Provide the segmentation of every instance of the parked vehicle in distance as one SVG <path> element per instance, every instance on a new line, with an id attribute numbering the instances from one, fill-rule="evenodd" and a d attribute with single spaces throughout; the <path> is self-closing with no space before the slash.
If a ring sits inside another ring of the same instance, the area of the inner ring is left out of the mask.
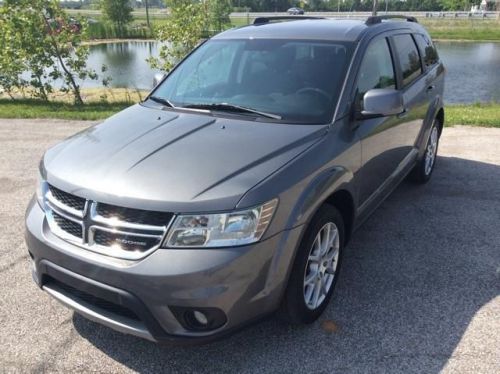
<path id="1" fill-rule="evenodd" d="M 291 15 L 304 15 L 304 10 L 301 8 L 296 7 L 292 7 L 287 10 L 287 13 Z"/>
<path id="2" fill-rule="evenodd" d="M 144 101 L 131 107 L 49 149 L 41 159 L 38 189 L 26 212 L 26 238 L 36 283 L 59 301 L 88 318 L 122 332 L 154 341 L 205 341 L 223 335 L 275 311 L 291 323 L 311 323 L 319 317 L 332 297 L 346 246 L 356 229 L 407 175 L 420 184 L 431 179 L 444 120 L 443 99 L 444 67 L 426 30 L 411 17 L 394 23 L 389 16 L 370 17 L 365 21 L 291 17 L 258 17 L 253 25 L 226 31 L 198 46 L 159 83 Z"/>

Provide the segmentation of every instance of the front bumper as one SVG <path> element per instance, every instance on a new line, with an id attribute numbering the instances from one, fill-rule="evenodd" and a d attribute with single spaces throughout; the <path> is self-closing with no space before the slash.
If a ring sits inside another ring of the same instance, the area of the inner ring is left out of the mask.
<path id="1" fill-rule="evenodd" d="M 140 261 L 124 261 L 96 254 L 60 239 L 50 231 L 43 212 L 36 202 L 32 200 L 26 215 L 26 240 L 33 262 L 33 276 L 38 285 L 62 303 L 88 318 L 122 332 L 157 342 L 178 341 L 209 340 L 231 331 L 259 317 L 274 311 L 279 305 L 295 250 L 300 238 L 301 227 L 282 232 L 256 244 L 237 248 L 211 249 L 159 249 Z M 191 308 L 205 310 L 216 310 L 225 317 L 222 325 L 208 331 L 195 331 L 184 323 L 178 311 Z"/>

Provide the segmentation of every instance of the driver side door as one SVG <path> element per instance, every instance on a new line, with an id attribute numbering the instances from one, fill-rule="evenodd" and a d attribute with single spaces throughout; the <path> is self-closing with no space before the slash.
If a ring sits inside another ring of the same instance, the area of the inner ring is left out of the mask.
<path id="1" fill-rule="evenodd" d="M 361 144 L 362 158 L 362 165 L 358 172 L 359 188 L 359 205 L 360 215 L 367 207 L 376 205 L 388 190 L 391 179 L 397 172 L 398 168 L 408 153 L 408 147 L 406 147 L 405 120 L 406 112 L 396 115 L 373 118 L 362 118 L 356 116 L 354 127 Z M 363 109 L 363 98 L 366 92 L 372 89 L 388 88 L 397 89 L 397 72 L 389 42 L 386 37 L 378 37 L 370 42 L 367 48 L 358 72 L 355 92 L 354 111 L 359 114 Z"/>

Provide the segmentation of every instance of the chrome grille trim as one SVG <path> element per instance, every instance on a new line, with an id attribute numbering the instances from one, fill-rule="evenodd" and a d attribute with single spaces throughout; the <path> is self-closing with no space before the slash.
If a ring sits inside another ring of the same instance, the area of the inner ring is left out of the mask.
<path id="1" fill-rule="evenodd" d="M 50 204 L 51 208 L 55 207 L 60 209 L 61 211 L 66 212 L 74 216 L 82 218 L 84 217 L 86 208 L 83 209 L 85 210 L 78 210 L 64 204 L 55 198 L 55 197 L 52 193 L 52 191 L 48 188 L 45 196 L 46 198 L 46 202 Z M 86 202 L 85 207 L 87 204 Z"/>
<path id="2" fill-rule="evenodd" d="M 44 196 L 46 211 L 45 213 L 50 230 L 59 238 L 93 252 L 103 255 L 126 260 L 138 260 L 145 257 L 160 247 L 170 226 L 175 219 L 175 215 L 171 214 L 171 219 L 162 226 L 135 223 L 127 222 L 123 220 L 103 217 L 97 214 L 97 206 L 100 203 L 92 200 L 86 200 L 82 211 L 73 208 L 56 199 L 48 187 Z M 82 238 L 77 237 L 63 230 L 56 221 L 54 214 L 56 214 L 71 222 L 81 225 L 82 229 Z M 138 242 L 127 238 L 141 238 L 156 239 L 156 245 L 145 247 L 138 250 L 126 250 L 116 243 L 123 242 L 121 243 L 130 242 L 131 243 Z M 116 235 L 115 243 L 111 246 L 105 246 L 98 244 L 94 239 L 95 233 L 99 231 Z"/>
<path id="3" fill-rule="evenodd" d="M 141 230 L 152 231 L 163 232 L 164 226 L 158 226 L 142 224 L 132 223 L 116 219 L 107 218 L 102 216 L 97 213 L 97 203 L 92 201 L 90 204 L 90 214 L 93 221 L 108 226 L 134 230 Z"/>
<path id="4" fill-rule="evenodd" d="M 69 220 L 82 226 L 82 232 L 84 231 L 83 227 L 82 222 L 70 217 L 63 214 L 59 211 L 54 209 L 50 209 L 50 207 L 46 211 L 46 216 L 49 227 L 52 232 L 59 237 L 65 240 L 74 244 L 83 245 L 83 239 L 75 236 L 61 229 L 55 220 L 53 212 Z"/>

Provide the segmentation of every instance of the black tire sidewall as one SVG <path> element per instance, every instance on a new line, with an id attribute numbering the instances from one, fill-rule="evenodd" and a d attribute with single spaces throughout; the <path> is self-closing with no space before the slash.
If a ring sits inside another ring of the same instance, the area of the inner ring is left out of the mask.
<path id="1" fill-rule="evenodd" d="M 429 133 L 429 137 L 425 144 L 425 148 L 423 157 L 419 161 L 414 170 L 413 175 L 413 181 L 417 183 L 425 183 L 429 181 L 432 175 L 436 165 L 437 161 L 437 155 L 439 147 L 439 129 L 438 127 L 439 123 L 437 119 L 434 119 L 433 124 L 431 128 Z M 437 128 L 438 133 L 438 137 L 436 147 L 436 152 L 435 157 L 430 173 L 428 174 L 425 173 L 425 163 L 427 150 L 429 143 L 431 140 L 431 135 L 434 128 Z"/>
<path id="2" fill-rule="evenodd" d="M 430 170 L 429 174 L 425 174 L 425 155 L 422 161 L 422 166 L 421 164 L 422 172 L 421 170 L 423 177 L 427 180 L 429 180 L 435 168 L 437 161 L 437 156 L 439 145 L 439 130 L 437 127 L 437 120 L 434 120 L 432 127 L 431 126 L 431 131 L 429 135 L 429 138 L 426 144 L 426 152 L 428 147 L 431 140 L 431 136 L 434 129 L 435 127 L 438 132 L 435 152 L 434 159 L 431 170 Z"/>
<path id="3" fill-rule="evenodd" d="M 345 233 L 343 220 L 341 214 L 335 207 L 328 205 L 323 205 L 317 212 L 310 222 L 298 249 L 293 265 L 284 300 L 282 305 L 285 319 L 292 323 L 298 324 L 314 322 L 323 312 L 327 306 L 333 294 L 338 279 L 342 261 Z M 303 291 L 304 283 L 303 285 L 307 261 L 316 236 L 320 229 L 329 222 L 333 222 L 339 231 L 340 241 L 339 258 L 335 276 L 331 287 L 325 299 L 319 307 L 313 310 L 309 309 L 305 303 Z"/>

